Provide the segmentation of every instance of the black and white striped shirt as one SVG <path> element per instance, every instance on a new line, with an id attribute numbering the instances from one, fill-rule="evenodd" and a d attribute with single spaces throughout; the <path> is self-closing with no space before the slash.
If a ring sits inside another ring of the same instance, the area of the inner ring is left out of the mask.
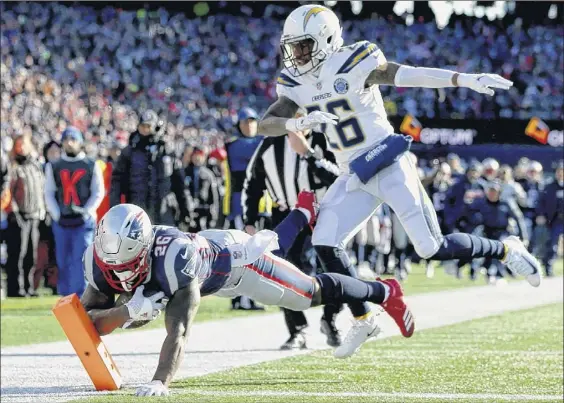
<path id="1" fill-rule="evenodd" d="M 255 152 L 248 166 L 242 196 L 242 201 L 245 224 L 254 225 L 258 218 L 258 209 L 259 201 L 266 189 L 279 209 L 284 211 L 295 206 L 298 194 L 302 190 L 312 190 L 316 192 L 317 199 L 321 200 L 327 189 L 339 175 L 339 171 L 332 153 L 328 150 L 326 140 L 323 134 L 313 133 L 308 139 L 310 146 L 315 152 L 315 156 L 307 158 L 302 158 L 291 148 L 287 136 L 265 138 Z"/>

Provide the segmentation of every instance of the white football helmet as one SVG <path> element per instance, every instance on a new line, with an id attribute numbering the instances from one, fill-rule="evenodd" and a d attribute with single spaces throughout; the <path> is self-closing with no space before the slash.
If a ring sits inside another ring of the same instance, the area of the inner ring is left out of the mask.
<path id="1" fill-rule="evenodd" d="M 483 169 L 483 174 L 489 182 L 493 180 L 497 177 L 499 166 L 500 166 L 498 161 L 493 158 L 490 157 L 485 159 L 482 163 Z"/>
<path id="2" fill-rule="evenodd" d="M 328 8 L 318 5 L 305 5 L 296 9 L 286 18 L 281 39 L 281 50 L 284 67 L 295 77 L 303 75 L 318 68 L 329 56 L 343 45 L 342 30 L 339 20 L 335 13 Z"/>
<path id="3" fill-rule="evenodd" d="M 96 265 L 100 268 L 106 280 L 111 287 L 119 291 L 131 291 L 142 283 L 147 277 L 150 271 L 150 250 L 152 246 L 154 235 L 152 225 L 149 217 L 143 209 L 135 205 L 129 204 L 120 204 L 113 207 L 103 216 L 96 229 L 93 254 Z"/>

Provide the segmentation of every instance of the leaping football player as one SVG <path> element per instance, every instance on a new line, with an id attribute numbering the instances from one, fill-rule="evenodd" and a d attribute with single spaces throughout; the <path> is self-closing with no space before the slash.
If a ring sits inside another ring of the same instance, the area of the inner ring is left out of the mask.
<path id="1" fill-rule="evenodd" d="M 399 327 L 406 338 L 413 333 L 415 325 L 412 314 L 405 304 L 399 283 L 393 279 L 381 281 L 365 281 L 330 272 L 309 277 L 283 258 L 302 229 L 307 225 L 313 225 L 316 218 L 316 204 L 314 192 L 300 192 L 296 207 L 274 231 L 263 230 L 252 236 L 237 230 L 206 230 L 196 234 L 184 233 L 173 227 L 153 226 L 148 216 L 139 206 L 123 204 L 112 207 L 101 220 L 96 230 L 94 244 L 89 246 L 83 257 L 85 274 L 88 284 L 81 300 L 99 333 L 105 336 L 120 327 L 129 328 L 138 327 L 154 319 L 165 309 L 165 325 L 167 334 L 161 349 L 158 365 L 152 381 L 136 390 L 138 396 L 168 395 L 168 387 L 183 359 L 185 344 L 201 298 L 210 294 L 228 298 L 246 296 L 266 305 L 275 305 L 298 311 L 325 304 L 364 302 L 376 302 L 394 318 L 407 318 L 410 324 Z M 376 336 L 381 329 L 374 325 L 371 336 Z M 130 296 L 129 300 L 119 305 L 123 295 Z M 385 298 L 380 295 L 382 286 L 387 290 Z M 163 298 L 169 299 L 166 307 Z"/>
<path id="2" fill-rule="evenodd" d="M 355 276 L 355 271 L 344 249 L 348 242 L 373 214 L 381 203 L 386 203 L 395 211 L 421 259 L 441 260 L 457 259 L 469 261 L 475 258 L 486 257 L 501 260 L 515 273 L 525 276 L 531 285 L 537 287 L 541 281 L 538 262 L 527 250 L 518 238 L 511 236 L 502 242 L 462 233 L 442 235 L 433 206 L 419 180 L 416 168 L 407 155 L 412 138 L 395 134 L 386 114 L 378 85 L 432 88 L 464 87 L 493 97 L 494 89 L 507 90 L 514 84 L 496 74 L 468 74 L 434 68 L 412 67 L 388 61 L 377 44 L 365 40 L 344 47 L 340 21 L 333 11 L 320 5 L 304 5 L 294 10 L 285 21 L 280 43 L 284 67 L 277 79 L 278 100 L 270 106 L 259 124 L 259 131 L 262 135 L 275 136 L 312 129 L 320 130 L 324 133 L 342 171 L 340 176 L 329 189 L 321 202 L 318 222 L 314 230 L 312 242 L 327 271 Z M 371 335 L 376 324 L 367 304 L 353 301 L 349 306 L 356 320 L 335 355 L 349 356 Z M 382 301 L 387 293 L 386 283 L 377 287 L 376 300 Z M 401 325 L 403 334 L 408 333 L 409 319 Z M 293 118 L 299 109 L 308 112 L 304 117 Z"/>

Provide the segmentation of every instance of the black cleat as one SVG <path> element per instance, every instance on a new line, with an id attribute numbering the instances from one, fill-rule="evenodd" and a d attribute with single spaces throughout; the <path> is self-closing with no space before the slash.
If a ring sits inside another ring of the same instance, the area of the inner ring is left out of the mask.
<path id="1" fill-rule="evenodd" d="M 264 306 L 259 305 L 254 301 L 246 297 L 237 297 L 233 299 L 232 300 L 232 310 L 258 311 L 263 311 L 265 310 Z"/>
<path id="2" fill-rule="evenodd" d="M 307 349 L 306 340 L 305 336 L 301 331 L 290 336 L 288 340 L 280 347 L 280 350 Z"/>
<path id="3" fill-rule="evenodd" d="M 339 347 L 341 344 L 341 338 L 338 330 L 335 325 L 334 321 L 329 322 L 322 316 L 320 323 L 321 326 L 320 331 L 327 336 L 327 344 L 332 347 Z"/>

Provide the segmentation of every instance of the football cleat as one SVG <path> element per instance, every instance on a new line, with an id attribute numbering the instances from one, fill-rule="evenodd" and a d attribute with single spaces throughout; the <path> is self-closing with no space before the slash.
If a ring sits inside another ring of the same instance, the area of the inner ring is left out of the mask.
<path id="1" fill-rule="evenodd" d="M 512 271 L 526 277 L 529 284 L 535 287 L 539 286 L 541 282 L 540 265 L 537 259 L 527 251 L 525 246 L 517 236 L 508 236 L 503 242 L 507 250 L 505 258 L 502 262 Z"/>
<path id="2" fill-rule="evenodd" d="M 327 344 L 332 347 L 337 347 L 341 345 L 341 338 L 338 330 L 335 325 L 334 321 L 329 321 L 322 317 L 320 323 L 320 330 L 322 334 L 326 335 L 327 339 Z"/>
<path id="3" fill-rule="evenodd" d="M 400 283 L 395 279 L 391 279 L 383 280 L 377 277 L 377 280 L 389 286 L 389 290 L 390 290 L 388 298 L 385 302 L 381 304 L 382 308 L 392 317 L 400 329 L 403 336 L 407 338 L 413 335 L 415 328 L 415 323 L 413 315 L 403 300 L 403 292 Z"/>
<path id="4" fill-rule="evenodd" d="M 310 216 L 308 224 L 311 226 L 315 223 L 319 209 L 318 203 L 317 202 L 315 193 L 311 191 L 302 191 L 298 195 L 297 202 L 295 206 L 296 209 L 300 208 L 306 210 L 310 213 Z"/>
<path id="5" fill-rule="evenodd" d="M 334 354 L 334 358 L 347 358 L 353 355 L 361 346 L 364 342 L 370 338 L 375 337 L 381 332 L 381 330 L 377 323 L 376 316 L 373 312 L 367 318 L 358 320 L 359 319 L 354 319 L 353 324 L 340 346 L 335 349 Z"/>
<path id="6" fill-rule="evenodd" d="M 306 339 L 305 336 L 301 331 L 290 336 L 288 340 L 280 347 L 280 350 L 307 349 Z"/>

